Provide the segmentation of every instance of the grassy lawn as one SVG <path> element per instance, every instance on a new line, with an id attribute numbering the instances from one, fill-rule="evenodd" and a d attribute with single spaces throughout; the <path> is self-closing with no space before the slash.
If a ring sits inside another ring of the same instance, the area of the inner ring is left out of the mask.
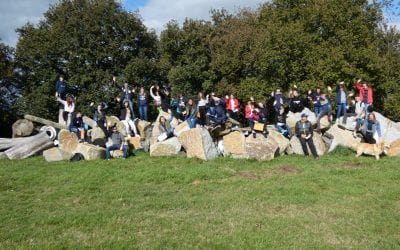
<path id="1" fill-rule="evenodd" d="M 386 157 L 378 162 L 372 157 L 355 158 L 353 152 L 341 149 L 316 161 L 299 156 L 284 156 L 269 162 L 260 163 L 256 161 L 221 158 L 209 162 L 181 157 L 171 158 L 150 158 L 145 152 L 124 161 L 119 159 L 108 161 L 46 163 L 42 156 L 20 161 L 0 160 L 0 249 L 19 248 L 75 248 L 79 247 L 118 248 L 267 248 L 400 248 L 400 182 L 399 159 Z"/>

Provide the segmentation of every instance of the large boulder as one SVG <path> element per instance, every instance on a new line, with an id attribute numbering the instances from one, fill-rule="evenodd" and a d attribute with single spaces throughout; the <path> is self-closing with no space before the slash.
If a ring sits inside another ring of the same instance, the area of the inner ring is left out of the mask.
<path id="1" fill-rule="evenodd" d="M 307 108 L 304 108 L 302 112 L 295 113 L 289 112 L 287 115 L 287 122 L 288 126 L 292 129 L 292 132 L 294 132 L 294 128 L 297 121 L 301 120 L 301 114 L 303 114 L 304 113 L 308 115 L 308 119 L 315 127 L 317 123 L 317 118 L 314 112 Z M 328 116 L 323 116 L 320 121 L 321 129 L 324 129 L 329 128 L 331 124 L 328 119 Z"/>
<path id="2" fill-rule="evenodd" d="M 172 156 L 177 155 L 180 151 L 182 146 L 177 137 L 173 137 L 162 142 L 158 142 L 150 146 L 150 156 Z"/>
<path id="3" fill-rule="evenodd" d="M 279 148 L 279 153 L 280 155 L 284 154 L 287 149 L 290 145 L 290 143 L 289 139 L 288 139 L 276 130 L 274 128 L 273 130 L 269 130 L 269 133 L 268 138 L 270 138 L 274 140 L 277 144 Z"/>
<path id="4" fill-rule="evenodd" d="M 90 135 L 92 144 L 100 146 L 105 146 L 107 141 L 106 135 L 105 134 L 103 130 L 99 127 L 96 127 L 90 130 Z"/>
<path id="5" fill-rule="evenodd" d="M 106 122 L 108 127 L 112 127 L 114 126 L 120 121 L 118 117 L 114 116 L 106 116 Z"/>
<path id="6" fill-rule="evenodd" d="M 356 116 L 353 116 L 347 117 L 346 124 L 343 124 L 343 115 L 342 118 L 341 116 L 337 122 L 346 129 L 352 131 L 354 131 L 356 126 L 357 121 L 355 120 L 357 119 Z"/>
<path id="7" fill-rule="evenodd" d="M 260 134 L 254 139 L 252 135 L 246 138 L 240 131 L 235 131 L 223 137 L 224 143 L 224 156 L 230 156 L 234 158 L 256 159 L 261 161 L 268 160 L 272 160 L 279 151 L 279 144 L 271 137 L 266 138 Z"/>
<path id="8" fill-rule="evenodd" d="M 382 138 L 386 143 L 391 144 L 392 142 L 400 139 L 400 131 L 396 123 L 385 117 L 379 113 L 378 112 L 374 112 L 376 117 L 380 124 L 381 128 Z"/>
<path id="9" fill-rule="evenodd" d="M 128 144 L 131 149 L 136 150 L 142 149 L 141 140 L 141 138 L 139 137 L 129 137 L 131 138 L 127 138 L 126 140 Z"/>
<path id="10" fill-rule="evenodd" d="M 79 143 L 76 148 L 76 150 L 72 153 L 79 153 L 83 155 L 85 160 L 91 160 L 104 159 L 105 157 L 105 149 L 101 147 L 90 144 L 83 143 Z"/>
<path id="11" fill-rule="evenodd" d="M 246 155 L 246 139 L 242 132 L 236 131 L 233 132 L 223 137 L 224 147 L 224 156 L 228 156 L 230 155 L 234 157 L 243 157 L 243 159 Z"/>
<path id="12" fill-rule="evenodd" d="M 357 147 L 361 141 L 361 138 L 356 137 L 355 139 L 353 136 L 353 132 L 348 130 L 342 129 L 336 124 L 335 123 L 329 130 L 325 132 L 324 137 L 325 138 L 326 138 L 330 141 L 330 145 L 328 149 L 329 152 L 333 151 L 337 146 L 340 146 L 353 149 L 353 150 L 357 150 Z"/>
<path id="13" fill-rule="evenodd" d="M 122 121 L 117 121 L 116 123 L 117 131 L 123 135 L 124 137 L 128 136 L 125 125 Z"/>
<path id="14" fill-rule="evenodd" d="M 150 126 L 151 123 L 147 121 L 143 120 L 139 120 L 137 123 L 137 129 L 140 135 L 140 137 L 144 139 L 146 136 L 145 132 L 147 127 Z"/>
<path id="15" fill-rule="evenodd" d="M 216 147 L 207 129 L 201 128 L 193 128 L 188 131 L 182 132 L 178 138 L 187 153 L 187 157 L 191 158 L 193 157 L 205 160 L 210 160 L 215 158 L 219 155 Z"/>
<path id="16" fill-rule="evenodd" d="M 308 120 L 313 124 L 315 124 L 317 120 L 314 112 L 313 112 L 307 108 L 306 108 L 301 112 L 296 113 L 288 112 L 287 117 L 287 121 L 286 121 L 289 127 L 293 129 L 294 128 L 297 121 L 301 120 L 301 114 L 305 113 L 306 114 L 308 115 Z"/>
<path id="17" fill-rule="evenodd" d="M 268 161 L 274 159 L 275 155 L 279 154 L 279 148 L 278 143 L 271 138 L 266 138 L 260 135 L 255 138 L 252 137 L 254 136 L 250 136 L 246 138 L 246 149 L 247 157 L 245 158 L 251 159 L 255 159 L 259 161 Z"/>
<path id="18" fill-rule="evenodd" d="M 47 150 L 43 151 L 43 155 L 44 157 L 47 162 L 62 161 L 70 160 L 72 158 L 73 154 L 69 152 L 62 150 L 61 149 L 57 147 L 54 147 Z"/>
<path id="19" fill-rule="evenodd" d="M 24 137 L 29 136 L 33 133 L 34 127 L 33 122 L 26 119 L 20 119 L 13 123 L 12 128 L 12 136 L 13 138 L 18 137 Z"/>
<path id="20" fill-rule="evenodd" d="M 78 138 L 75 133 L 68 131 L 70 130 L 63 129 L 59 132 L 58 137 L 59 145 L 60 149 L 61 149 L 67 152 L 72 153 L 76 150 L 77 147 L 79 142 Z"/>
<path id="21" fill-rule="evenodd" d="M 321 135 L 317 133 L 314 133 L 312 138 L 318 155 L 320 156 L 324 155 L 327 150 L 325 143 Z M 293 136 L 290 141 L 291 148 L 294 154 L 304 155 L 304 153 L 302 149 L 301 144 L 297 136 Z M 311 156 L 311 152 L 308 146 L 309 153 Z"/>
<path id="22" fill-rule="evenodd" d="M 186 131 L 190 130 L 190 129 L 189 125 L 187 121 L 185 121 L 179 124 L 179 125 L 175 127 L 174 131 L 174 135 L 178 137 L 181 133 Z"/>
<path id="23" fill-rule="evenodd" d="M 123 150 L 114 150 L 110 152 L 110 155 L 114 158 L 123 158 L 124 152 Z"/>
<path id="24" fill-rule="evenodd" d="M 390 148 L 387 150 L 386 155 L 392 157 L 396 157 L 400 156 L 400 141 L 399 139 L 394 141 L 390 144 Z"/>

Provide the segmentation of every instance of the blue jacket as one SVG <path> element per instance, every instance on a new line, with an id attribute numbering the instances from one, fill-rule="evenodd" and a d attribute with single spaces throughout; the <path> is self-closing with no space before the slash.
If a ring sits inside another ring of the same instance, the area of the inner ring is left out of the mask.
<path id="1" fill-rule="evenodd" d="M 326 97 L 325 99 L 321 97 L 320 97 L 317 102 L 318 108 L 319 106 L 321 110 L 328 110 L 330 107 L 331 109 L 330 102 L 329 98 Z"/>
<path id="2" fill-rule="evenodd" d="M 381 137 L 381 129 L 379 121 L 373 122 L 371 120 L 365 119 L 363 122 L 363 133 L 366 134 L 368 132 L 374 134 L 377 132 L 378 136 Z M 371 125 L 372 122 L 371 130 L 368 129 L 369 126 L 367 125 Z"/>
<path id="3" fill-rule="evenodd" d="M 64 81 L 57 81 L 56 84 L 56 92 L 60 94 L 60 95 L 64 95 L 67 91 L 67 83 Z"/>

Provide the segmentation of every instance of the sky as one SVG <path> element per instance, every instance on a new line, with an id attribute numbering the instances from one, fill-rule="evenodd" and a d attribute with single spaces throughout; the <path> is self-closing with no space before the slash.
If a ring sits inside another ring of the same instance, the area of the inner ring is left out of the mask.
<path id="1" fill-rule="evenodd" d="M 210 10 L 224 8 L 230 12 L 234 12 L 240 8 L 247 7 L 255 9 L 265 0 L 168 0 L 119 0 L 127 11 L 139 11 L 144 23 L 150 29 L 154 29 L 158 35 L 163 29 L 165 24 L 172 19 L 176 20 L 181 24 L 186 17 L 208 20 L 210 19 Z M 0 0 L 0 38 L 6 44 L 14 47 L 18 39 L 15 29 L 22 26 L 28 22 L 36 24 L 43 18 L 43 13 L 46 12 L 50 4 L 55 4 L 59 0 Z M 393 11 L 399 13 L 400 5 L 400 0 L 394 0 L 394 8 L 385 12 L 387 22 L 391 25 L 396 25 L 400 30 L 400 15 L 393 15 Z"/>

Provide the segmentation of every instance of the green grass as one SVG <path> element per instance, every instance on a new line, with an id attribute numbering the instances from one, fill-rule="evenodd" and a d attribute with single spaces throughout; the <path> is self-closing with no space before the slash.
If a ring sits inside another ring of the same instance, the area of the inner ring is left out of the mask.
<path id="1" fill-rule="evenodd" d="M 83 247 L 102 248 L 216 248 L 220 249 L 235 248 L 372 248 L 385 249 L 400 248 L 400 182 L 399 159 L 385 157 L 378 162 L 371 157 L 354 158 L 354 153 L 341 149 L 316 161 L 299 156 L 284 156 L 269 162 L 220 158 L 209 162 L 181 157 L 171 158 L 150 158 L 145 152 L 124 161 L 119 159 L 108 161 L 47 163 L 41 156 L 19 161 L 0 160 L 0 249 L 19 248 L 79 248 Z"/>

